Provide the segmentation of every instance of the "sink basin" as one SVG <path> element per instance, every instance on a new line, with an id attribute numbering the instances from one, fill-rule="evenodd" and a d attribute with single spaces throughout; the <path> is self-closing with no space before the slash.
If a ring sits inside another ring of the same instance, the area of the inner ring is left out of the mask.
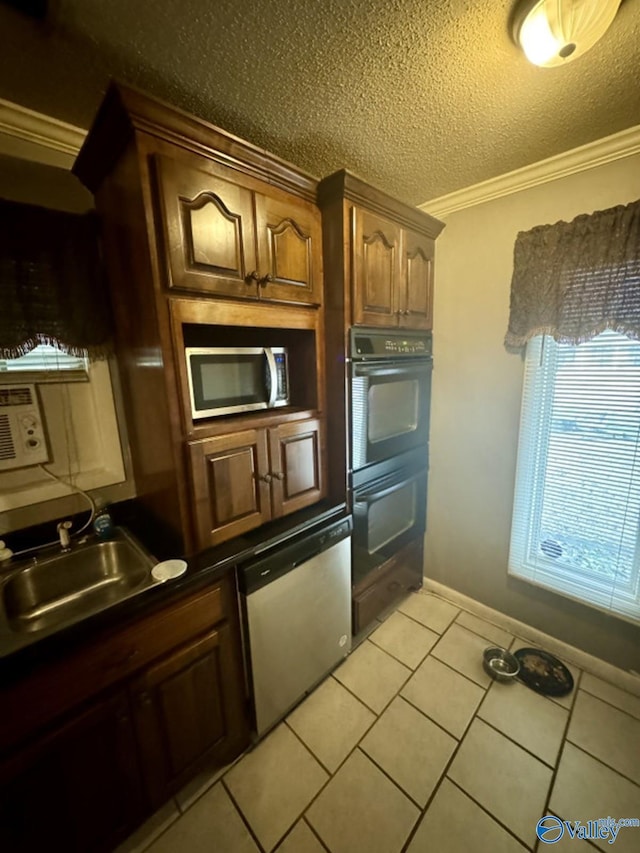
<path id="1" fill-rule="evenodd" d="M 32 634 L 49 633 L 59 628 L 78 621 L 154 584 L 150 571 L 156 561 L 129 535 L 119 529 L 114 539 L 109 541 L 92 541 L 76 545 L 68 552 L 56 552 L 15 570 L 2 583 L 2 603 L 7 626 L 12 632 Z"/>

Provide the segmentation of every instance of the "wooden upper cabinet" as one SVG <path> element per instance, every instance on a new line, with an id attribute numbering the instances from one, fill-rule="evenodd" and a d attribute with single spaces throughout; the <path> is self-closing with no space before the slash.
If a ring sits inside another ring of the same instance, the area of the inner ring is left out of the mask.
<path id="1" fill-rule="evenodd" d="M 427 330 L 432 328 L 435 241 L 444 226 L 436 219 L 418 208 L 399 200 L 372 186 L 346 170 L 341 170 L 321 180 L 318 187 L 318 203 L 322 211 L 325 274 L 331 285 L 327 300 L 336 334 L 328 324 L 327 333 L 329 356 L 328 364 L 339 364 L 335 352 L 344 348 L 345 333 L 351 325 L 378 326 Z M 340 379 L 336 368 L 334 380 Z"/>
<path id="2" fill-rule="evenodd" d="M 191 155 L 188 163 L 165 155 L 154 155 L 157 176 L 164 239 L 168 264 L 168 284 L 170 288 L 241 298 L 267 299 L 315 305 L 322 302 L 321 218 L 319 210 L 309 202 L 264 185 L 265 192 L 258 191 L 261 184 L 214 163 Z"/>
<path id="3" fill-rule="evenodd" d="M 385 218 L 354 206 L 353 211 L 353 324 L 360 325 L 432 329 L 433 273 L 434 240 L 419 233 L 407 230 Z"/>
<path id="4" fill-rule="evenodd" d="M 404 260 L 401 291 L 398 305 L 399 309 L 399 325 L 408 327 L 431 330 L 433 323 L 433 272 L 434 240 L 412 231 L 405 231 L 403 246 Z"/>
<path id="5" fill-rule="evenodd" d="M 320 212 L 314 205 L 294 198 L 285 201 L 256 193 L 256 225 L 258 252 L 259 286 L 262 297 L 300 303 L 320 304 L 322 300 L 322 245 Z"/>
<path id="6" fill-rule="evenodd" d="M 244 297 L 257 295 L 257 282 L 249 277 L 257 265 L 255 246 L 255 222 L 251 190 L 207 172 L 205 159 L 202 169 L 193 168 L 169 157 L 156 155 L 155 160 L 158 179 L 165 244 L 169 269 L 168 285 L 172 288 Z"/>
<path id="7" fill-rule="evenodd" d="M 401 238 L 401 229 L 393 222 L 354 206 L 353 211 L 353 240 L 352 249 L 353 279 L 353 324 L 389 326 L 397 324 L 398 296 L 402 271 Z"/>

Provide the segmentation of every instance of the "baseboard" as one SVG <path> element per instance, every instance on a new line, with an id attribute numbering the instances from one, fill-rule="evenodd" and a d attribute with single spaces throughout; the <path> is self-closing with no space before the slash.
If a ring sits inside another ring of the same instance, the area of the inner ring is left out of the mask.
<path id="1" fill-rule="evenodd" d="M 640 697 L 640 676 L 621 669 L 588 653 L 490 607 L 436 581 L 425 577 L 423 591 L 432 593 L 507 631 L 555 654 L 560 658 L 620 688 Z"/>

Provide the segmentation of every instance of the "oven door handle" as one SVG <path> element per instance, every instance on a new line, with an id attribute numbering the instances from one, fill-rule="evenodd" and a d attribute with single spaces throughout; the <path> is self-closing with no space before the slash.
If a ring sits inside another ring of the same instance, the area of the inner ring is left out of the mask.
<path id="1" fill-rule="evenodd" d="M 409 484 L 426 476 L 427 468 L 418 470 L 420 471 L 407 477 L 401 477 L 394 479 L 394 482 L 372 492 L 355 493 L 354 498 L 356 503 L 365 503 L 370 504 L 391 493 L 401 486 Z"/>
<path id="2" fill-rule="evenodd" d="M 433 360 L 430 358 L 423 358 L 415 359 L 412 358 L 401 361 L 353 362 L 353 370 L 355 375 L 367 376 L 395 372 L 410 372 L 433 369 Z"/>

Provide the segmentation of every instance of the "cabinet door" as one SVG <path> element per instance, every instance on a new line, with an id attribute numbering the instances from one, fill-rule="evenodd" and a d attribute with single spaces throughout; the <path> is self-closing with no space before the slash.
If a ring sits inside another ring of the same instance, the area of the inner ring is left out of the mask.
<path id="1" fill-rule="evenodd" d="M 388 220 L 358 208 L 353 208 L 353 253 L 352 264 L 353 286 L 353 324 L 393 326 L 398 324 L 398 295 L 400 283 L 402 261 L 401 254 L 401 228 Z"/>
<path id="2" fill-rule="evenodd" d="M 253 196 L 252 191 L 238 184 L 230 176 L 226 179 L 212 172 L 221 172 L 221 168 L 202 159 L 202 168 L 195 168 L 168 157 L 157 155 L 155 159 L 163 224 L 165 248 L 169 269 L 169 287 L 186 290 L 240 297 L 257 296 L 257 276 L 251 277 L 256 268 Z"/>
<path id="3" fill-rule="evenodd" d="M 233 750 L 246 735 L 246 716 L 244 712 L 243 674 L 233 653 L 231 626 L 224 623 L 213 631 L 185 645 L 143 673 L 132 686 L 135 721 L 149 806 L 158 806 L 175 790 L 182 785 L 198 766 L 213 757 L 219 758 L 221 763 L 230 758 Z"/>
<path id="4" fill-rule="evenodd" d="M 243 533 L 268 521 L 271 517 L 271 496 L 266 434 L 264 430 L 247 430 L 241 432 L 209 438 L 188 443 L 188 451 L 190 463 L 195 527 L 197 541 L 200 548 L 208 547 Z"/>
<path id="5" fill-rule="evenodd" d="M 400 325 L 407 327 L 430 330 L 432 326 L 433 298 L 433 272 L 434 240 L 407 230 L 404 235 L 404 254 L 403 283 L 399 305 L 400 313 Z"/>
<path id="6" fill-rule="evenodd" d="M 256 225 L 258 245 L 258 269 L 260 277 L 259 286 L 261 298 L 316 305 L 322 303 L 322 251 L 321 218 L 319 210 L 313 204 L 294 198 L 284 200 L 256 194 Z"/>
<path id="7" fill-rule="evenodd" d="M 324 480 L 322 466 L 323 440 L 322 423 L 316 419 L 307 420 L 282 424 L 269 430 L 269 436 L 274 515 L 284 515 L 290 513 L 319 501 L 324 495 Z"/>
<path id="8" fill-rule="evenodd" d="M 109 851 L 132 830 L 141 815 L 141 779 L 138 766 L 133 724 L 130 718 L 128 696 L 122 691 L 106 699 L 98 700 L 89 708 L 0 767 L 0 849 L 17 853 L 39 850 L 91 851 Z"/>

